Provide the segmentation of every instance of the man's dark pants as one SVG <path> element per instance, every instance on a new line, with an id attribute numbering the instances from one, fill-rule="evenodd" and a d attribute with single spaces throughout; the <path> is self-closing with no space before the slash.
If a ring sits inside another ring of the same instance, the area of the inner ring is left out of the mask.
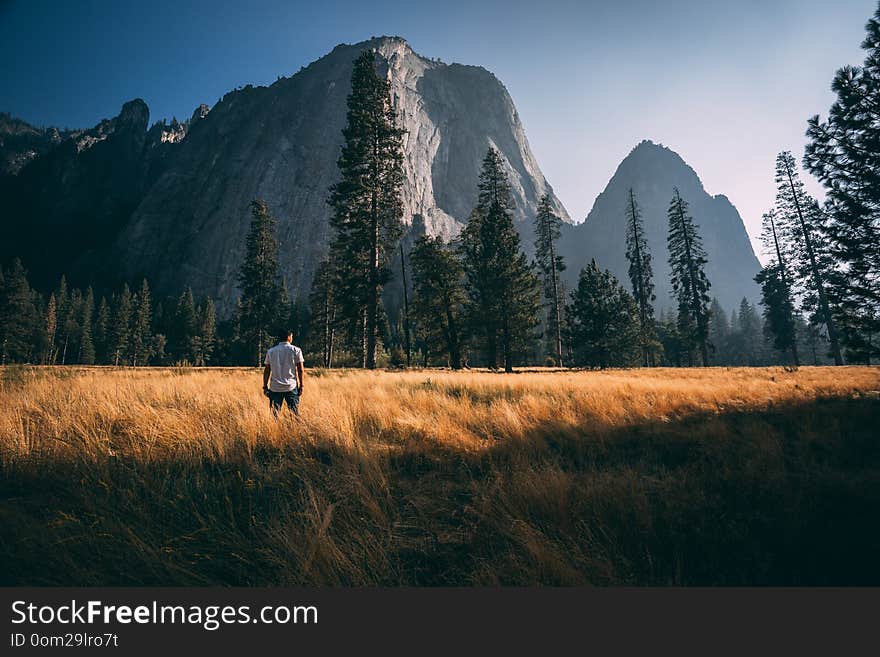
<path id="1" fill-rule="evenodd" d="M 298 415 L 299 395 L 298 389 L 287 392 L 280 392 L 268 391 L 270 407 L 274 415 L 277 417 L 278 411 L 282 408 L 282 403 L 286 403 L 288 408 L 295 414 Z"/>

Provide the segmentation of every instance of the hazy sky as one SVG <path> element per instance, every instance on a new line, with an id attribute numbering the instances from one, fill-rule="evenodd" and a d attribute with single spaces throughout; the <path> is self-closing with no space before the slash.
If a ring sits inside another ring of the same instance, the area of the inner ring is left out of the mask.
<path id="1" fill-rule="evenodd" d="M 404 36 L 419 54 L 452 62 L 482 65 L 497 75 L 511 92 L 541 168 L 574 219 L 582 221 L 622 158 L 642 139 L 648 138 L 673 148 L 697 171 L 710 194 L 725 193 L 739 210 L 754 241 L 759 232 L 761 214 L 773 203 L 773 169 L 776 152 L 789 148 L 801 159 L 807 117 L 826 113 L 833 97 L 829 85 L 837 67 L 862 63 L 863 25 L 877 7 L 877 0 L 649 1 L 422 1 L 198 2 L 83 2 L 0 1 L 0 108 L 36 124 L 87 127 L 116 114 L 124 101 L 140 96 L 149 104 L 152 119 L 189 116 L 198 103 L 214 104 L 225 92 L 243 83 L 267 84 L 322 56 L 340 42 L 352 43 L 383 34 Z"/>

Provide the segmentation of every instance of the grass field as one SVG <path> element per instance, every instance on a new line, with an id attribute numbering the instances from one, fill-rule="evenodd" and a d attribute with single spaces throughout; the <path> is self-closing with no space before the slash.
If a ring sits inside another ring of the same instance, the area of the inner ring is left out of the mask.
<path id="1" fill-rule="evenodd" d="M 880 584 L 880 368 L 630 370 L 597 372 L 523 371 L 512 375 L 431 370 L 403 372 L 310 371 L 299 417 L 272 419 L 261 391 L 260 371 L 253 369 L 4 368 L 0 373 L 0 584 L 67 585 L 651 585 Z"/>

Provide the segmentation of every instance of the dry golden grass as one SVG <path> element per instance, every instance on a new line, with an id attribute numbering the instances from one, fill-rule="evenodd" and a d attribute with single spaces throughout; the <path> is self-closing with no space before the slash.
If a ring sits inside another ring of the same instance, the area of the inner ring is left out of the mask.
<path id="1" fill-rule="evenodd" d="M 433 370 L 402 372 L 310 371 L 299 419 L 284 412 L 277 422 L 268 412 L 257 369 L 207 369 L 5 368 L 0 393 L 0 559 L 0 584 L 505 584 L 878 583 L 878 570 L 866 551 L 880 548 L 875 518 L 880 506 L 880 446 L 876 443 L 880 368 L 641 370 L 592 372 L 530 370 L 511 375 Z"/>

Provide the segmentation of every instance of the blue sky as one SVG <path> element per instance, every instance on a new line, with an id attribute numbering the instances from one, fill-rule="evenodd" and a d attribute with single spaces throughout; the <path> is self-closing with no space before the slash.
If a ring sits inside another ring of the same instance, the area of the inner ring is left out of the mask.
<path id="1" fill-rule="evenodd" d="M 753 238 L 758 235 L 761 213 L 771 205 L 775 188 L 772 178 L 775 153 L 786 148 L 801 156 L 807 117 L 826 112 L 833 99 L 829 84 L 837 67 L 862 62 L 863 25 L 876 8 L 876 0 L 676 1 L 509 1 L 359 2 L 355 1 L 287 2 L 62 2 L 0 0 L 0 109 L 41 125 L 87 127 L 116 114 L 124 101 L 140 96 L 149 104 L 152 119 L 189 116 L 198 103 L 214 104 L 226 91 L 243 84 L 267 84 L 322 56 L 340 42 L 354 43 L 382 33 L 404 36 L 421 55 L 487 67 L 504 82 L 514 99 L 542 169 L 575 220 L 583 219 L 621 160 L 637 142 L 646 137 L 675 149 L 698 172 L 710 194 L 725 193 L 740 211 Z"/>

